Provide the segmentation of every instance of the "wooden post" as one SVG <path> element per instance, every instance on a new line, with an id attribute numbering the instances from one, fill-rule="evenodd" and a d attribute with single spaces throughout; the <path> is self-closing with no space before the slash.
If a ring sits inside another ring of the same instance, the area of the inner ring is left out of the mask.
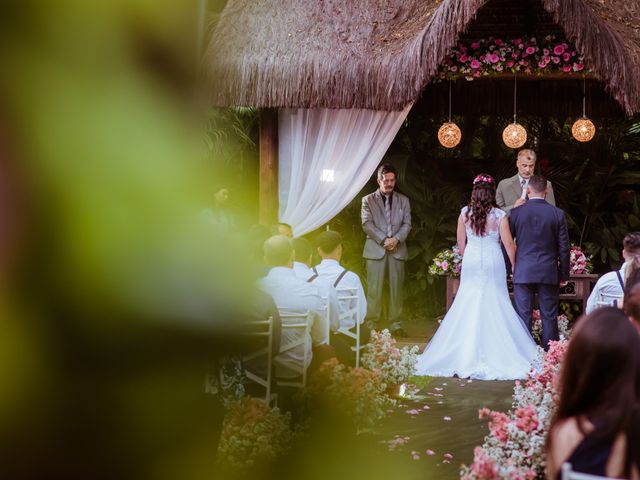
<path id="1" fill-rule="evenodd" d="M 278 208 L 279 204 L 278 193 L 278 116 L 277 109 L 261 109 L 259 113 L 259 121 L 260 125 L 259 140 L 260 173 L 259 186 L 259 220 L 261 224 L 268 225 L 272 225 L 278 221 Z"/>

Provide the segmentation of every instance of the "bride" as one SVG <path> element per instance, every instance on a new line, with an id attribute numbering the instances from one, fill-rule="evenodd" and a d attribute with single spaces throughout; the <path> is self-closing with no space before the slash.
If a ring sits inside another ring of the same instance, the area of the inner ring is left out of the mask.
<path id="1" fill-rule="evenodd" d="M 487 174 L 480 174 L 474 180 L 470 203 L 462 209 L 458 220 L 457 235 L 458 248 L 463 256 L 460 285 L 454 301 L 434 336 L 418 359 L 416 374 L 443 377 L 458 376 L 486 380 L 524 379 L 536 354 L 536 346 L 527 328 L 512 306 L 507 289 L 505 264 L 500 242 L 504 245 L 512 265 L 515 265 L 515 249 L 506 214 L 496 207 L 495 198 L 496 189 L 494 179 Z"/>

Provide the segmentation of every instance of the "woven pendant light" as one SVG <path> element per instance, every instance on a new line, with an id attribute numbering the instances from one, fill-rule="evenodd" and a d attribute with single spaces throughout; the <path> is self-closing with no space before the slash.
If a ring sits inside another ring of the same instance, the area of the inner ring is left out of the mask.
<path id="1" fill-rule="evenodd" d="M 522 147 L 526 143 L 527 137 L 527 131 L 523 126 L 517 123 L 516 115 L 517 95 L 517 81 L 514 76 L 514 116 L 513 114 L 514 121 L 505 128 L 502 135 L 503 140 L 506 145 L 511 148 L 514 149 Z"/>
<path id="2" fill-rule="evenodd" d="M 459 144 L 461 140 L 461 130 L 455 123 L 451 121 L 451 80 L 449 80 L 449 111 L 448 122 L 446 122 L 438 129 L 438 139 L 441 145 L 447 148 L 453 148 Z"/>

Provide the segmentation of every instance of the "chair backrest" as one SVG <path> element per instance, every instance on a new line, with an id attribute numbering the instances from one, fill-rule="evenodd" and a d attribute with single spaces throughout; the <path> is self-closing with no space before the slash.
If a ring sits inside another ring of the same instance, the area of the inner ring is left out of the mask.
<path id="1" fill-rule="evenodd" d="M 245 377 L 251 381 L 265 388 L 265 395 L 264 400 L 269 405 L 273 398 L 271 393 L 272 381 L 272 370 L 274 354 L 273 349 L 273 318 L 269 317 L 265 320 L 251 321 L 244 324 L 244 335 L 252 337 L 262 338 L 261 347 L 243 356 L 243 365 Z"/>
<path id="2" fill-rule="evenodd" d="M 598 299 L 596 302 L 597 307 L 609 306 L 618 307 L 622 307 L 623 295 L 616 295 L 608 294 L 604 292 L 600 292 L 598 295 Z"/>
<path id="3" fill-rule="evenodd" d="M 293 313 L 289 311 L 279 309 L 282 325 L 282 334 L 280 351 L 278 355 L 275 359 L 275 363 L 293 371 L 300 380 L 298 381 L 278 380 L 278 385 L 299 387 L 301 388 L 306 387 L 307 367 L 311 360 L 311 327 L 313 323 L 314 315 L 312 311 L 308 311 L 300 313 Z"/>
<path id="4" fill-rule="evenodd" d="M 340 308 L 339 316 L 341 325 L 347 324 L 355 326 L 359 323 L 360 302 L 357 288 L 353 287 L 349 288 L 343 287 L 336 288 L 338 301 Z M 352 326 L 348 328 L 353 328 Z"/>
<path id="5" fill-rule="evenodd" d="M 325 337 L 327 341 L 327 344 L 330 344 L 331 317 L 331 301 L 330 296 L 326 295 L 327 296 L 320 296 L 325 304 L 325 310 L 324 312 L 326 329 L 325 330 Z"/>
<path id="6" fill-rule="evenodd" d="M 577 472 L 572 470 L 572 465 L 566 461 L 562 466 L 561 472 L 561 476 L 562 480 L 603 480 L 612 479 L 612 477 L 605 477 L 594 475 Z"/>
<path id="7" fill-rule="evenodd" d="M 358 289 L 354 287 L 348 288 L 341 287 L 336 289 L 338 300 L 340 307 L 340 320 L 341 326 L 337 333 L 343 334 L 355 340 L 355 346 L 351 348 L 355 353 L 355 367 L 359 367 L 360 350 L 365 347 L 361 346 L 360 331 L 360 298 L 358 294 Z"/>

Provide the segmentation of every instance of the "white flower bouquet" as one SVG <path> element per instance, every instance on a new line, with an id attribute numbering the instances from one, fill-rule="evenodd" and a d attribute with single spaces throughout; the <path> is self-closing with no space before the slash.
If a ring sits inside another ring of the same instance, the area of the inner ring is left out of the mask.
<path id="1" fill-rule="evenodd" d="M 370 343 L 366 346 L 365 351 L 362 357 L 362 365 L 366 368 L 379 374 L 383 383 L 388 387 L 401 384 L 409 379 L 414 373 L 417 360 L 418 346 L 398 348 L 396 342 L 387 329 L 380 332 L 372 331 Z"/>

